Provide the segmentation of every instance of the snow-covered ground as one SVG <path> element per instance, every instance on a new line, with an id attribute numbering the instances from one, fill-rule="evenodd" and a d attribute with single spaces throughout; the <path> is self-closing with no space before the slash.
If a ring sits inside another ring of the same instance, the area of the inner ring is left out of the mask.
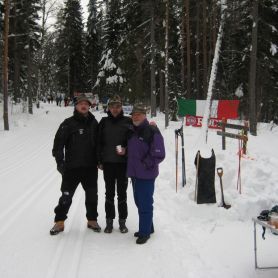
<path id="1" fill-rule="evenodd" d="M 209 130 L 209 141 L 206 149 L 214 148 L 217 161 L 216 166 L 224 169 L 223 183 L 226 202 L 233 206 L 228 211 L 217 205 L 198 205 L 194 202 L 195 170 L 193 162 L 198 149 L 202 148 L 204 154 L 200 129 L 185 127 L 185 146 L 187 185 L 175 192 L 175 155 L 174 129 L 179 127 L 180 123 L 171 122 L 169 128 L 165 131 L 162 114 L 155 119 L 164 136 L 167 153 L 167 157 L 160 167 L 160 175 L 156 183 L 154 220 L 155 232 L 146 245 L 136 246 L 133 234 L 137 229 L 138 219 L 130 184 L 128 191 L 129 217 L 127 222 L 130 232 L 121 235 L 116 224 L 112 234 L 96 233 L 86 228 L 84 193 L 81 187 L 76 192 L 66 225 L 65 232 L 55 236 L 49 236 L 49 230 L 53 224 L 53 210 L 59 198 L 61 177 L 57 171 L 51 152 L 54 135 L 61 121 L 72 114 L 72 107 L 60 108 L 53 105 L 43 104 L 40 109 L 35 109 L 33 117 L 15 113 L 11 122 L 11 130 L 5 133 L 0 122 L 0 278 L 19 278 L 114 277 L 129 277 L 220 278 L 247 278 L 262 277 L 271 278 L 278 277 L 278 270 L 254 270 L 253 225 L 251 219 L 263 209 L 268 209 L 278 203 L 278 151 L 277 147 L 278 128 L 270 129 L 269 125 L 260 125 L 257 138 L 250 136 L 248 144 L 248 158 L 242 160 L 242 195 L 236 189 L 238 162 L 238 141 L 228 138 L 226 151 L 221 151 L 221 137 L 213 130 Z M 278 237 L 267 232 L 265 242 L 261 238 L 261 228 L 258 228 L 258 260 L 261 265 L 278 265 L 277 247 Z M 103 228 L 105 224 L 104 201 L 104 183 L 101 171 L 99 177 L 99 223 Z M 218 204 L 220 202 L 220 192 L 218 176 L 215 183 Z M 98 120 L 105 114 L 95 111 Z"/>

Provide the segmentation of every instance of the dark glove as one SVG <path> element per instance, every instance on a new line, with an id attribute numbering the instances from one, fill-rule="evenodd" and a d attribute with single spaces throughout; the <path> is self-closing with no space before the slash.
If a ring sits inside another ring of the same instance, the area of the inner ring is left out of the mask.
<path id="1" fill-rule="evenodd" d="M 57 169 L 61 175 L 64 175 L 65 169 L 65 163 L 64 162 L 61 162 L 57 163 Z"/>

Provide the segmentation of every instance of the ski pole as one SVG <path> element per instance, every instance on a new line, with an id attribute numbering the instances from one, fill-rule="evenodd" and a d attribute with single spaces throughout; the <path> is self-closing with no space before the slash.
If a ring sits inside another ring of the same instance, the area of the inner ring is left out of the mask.
<path id="1" fill-rule="evenodd" d="M 240 142 L 242 142 L 239 138 L 239 153 L 238 151 L 239 158 L 238 173 L 237 185 L 237 189 L 241 195 L 241 159 L 242 153 L 241 155 L 242 151 L 242 143 Z"/>
<path id="2" fill-rule="evenodd" d="M 199 164 L 200 152 L 199 150 L 197 154 L 196 169 L 196 177 L 195 188 L 195 192 L 194 199 L 197 203 L 198 186 L 198 180 Z"/>
<path id="3" fill-rule="evenodd" d="M 176 131 L 175 132 L 175 144 L 176 160 L 176 191 L 177 193 L 178 181 L 178 135 Z"/>
<path id="4" fill-rule="evenodd" d="M 219 177 L 220 181 L 221 195 L 222 208 L 223 206 L 226 209 L 228 209 L 232 206 L 227 204 L 226 205 L 224 198 L 223 185 L 222 183 L 223 169 L 224 168 L 221 167 L 217 168 L 217 173 Z"/>
<path id="5" fill-rule="evenodd" d="M 184 146 L 184 139 L 183 128 L 183 124 L 180 130 L 180 134 L 182 143 L 182 186 L 184 187 L 186 184 L 186 180 L 185 165 L 185 161 Z"/>

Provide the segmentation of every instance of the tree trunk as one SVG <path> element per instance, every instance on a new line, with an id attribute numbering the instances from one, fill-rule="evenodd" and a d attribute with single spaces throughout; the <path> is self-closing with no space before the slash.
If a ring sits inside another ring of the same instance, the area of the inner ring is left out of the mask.
<path id="1" fill-rule="evenodd" d="M 182 8 L 181 31 L 181 37 L 180 35 L 181 43 L 181 79 L 182 91 L 185 95 L 185 77 L 186 73 L 185 58 L 185 50 L 186 46 L 185 39 L 185 7 L 184 0 L 182 2 Z"/>
<path id="2" fill-rule="evenodd" d="M 3 35 L 4 43 L 4 52 L 3 71 L 3 103 L 3 110 L 4 130 L 9 130 L 8 108 L 8 45 L 9 25 L 9 10 L 10 12 L 9 0 L 5 0 L 4 4 L 5 12 L 4 17 L 5 15 L 4 22 L 4 37 Z"/>
<path id="3" fill-rule="evenodd" d="M 195 53 L 196 59 L 196 80 L 197 98 L 200 99 L 201 99 L 200 82 L 200 3 L 201 2 L 197 1 L 196 8 L 197 9 L 196 12 L 196 55 Z"/>
<path id="4" fill-rule="evenodd" d="M 151 70 L 151 117 L 156 117 L 156 87 L 155 80 L 156 82 L 155 75 L 155 30 L 154 15 L 155 17 L 154 10 L 154 3 L 155 2 L 151 1 L 151 64 L 150 62 Z"/>
<path id="5" fill-rule="evenodd" d="M 137 60 L 137 64 L 136 81 L 136 96 L 140 99 L 142 99 L 144 97 L 143 90 L 143 62 L 144 58 L 143 53 L 143 42 L 142 44 L 143 38 L 142 40 L 141 36 L 138 36 L 137 41 L 137 43 L 135 47 L 135 55 Z"/>
<path id="6" fill-rule="evenodd" d="M 13 52 L 14 58 L 14 67 L 13 86 L 13 99 L 16 103 L 20 97 L 21 99 L 20 88 L 20 52 L 18 49 L 18 43 L 17 36 L 14 36 L 13 41 L 13 48 L 14 54 Z M 17 34 L 17 7 L 15 3 L 14 14 L 13 23 L 14 33 Z"/>
<path id="7" fill-rule="evenodd" d="M 253 20 L 252 29 L 252 41 L 250 57 L 250 65 L 249 86 L 249 113 L 250 129 L 250 133 L 255 136 L 257 135 L 257 123 L 256 102 L 256 76 L 257 66 L 256 62 L 257 58 L 257 50 L 258 28 L 258 0 L 253 0 L 253 7 L 252 16 Z"/>
<path id="8" fill-rule="evenodd" d="M 168 66 L 169 56 L 169 0 L 166 0 L 166 6 L 165 25 L 165 67 L 165 127 L 166 129 L 169 125 L 169 106 L 168 87 L 169 68 Z"/>
<path id="9" fill-rule="evenodd" d="M 190 58 L 191 54 L 190 35 L 190 25 L 189 21 L 190 17 L 189 0 L 186 0 L 186 31 L 187 49 L 187 93 L 190 98 L 191 96 L 191 56 Z"/>
<path id="10" fill-rule="evenodd" d="M 28 39 L 28 43 L 27 60 L 27 68 L 28 66 L 27 73 L 27 79 L 28 101 L 28 112 L 29 114 L 33 114 L 33 96 L 31 82 L 32 74 L 31 65 L 32 67 L 31 58 L 31 52 L 30 37 Z M 30 34 L 28 35 L 30 36 Z"/>
<path id="11" fill-rule="evenodd" d="M 226 5 L 226 1 L 224 0 L 221 3 L 221 20 L 218 35 L 214 53 L 214 56 L 211 69 L 209 84 L 207 95 L 207 99 L 206 104 L 205 111 L 202 123 L 202 128 L 204 132 L 205 136 L 204 135 L 206 144 L 207 143 L 208 131 L 208 125 L 211 112 L 211 106 L 213 98 L 213 94 L 214 86 L 216 81 L 218 69 L 218 65 L 220 57 L 221 47 L 223 39 L 223 34 L 224 26 L 226 19 L 226 10 L 225 12 Z"/>
<path id="12" fill-rule="evenodd" d="M 41 21 L 42 25 L 41 30 L 41 37 L 39 55 L 38 74 L 38 86 L 36 98 L 37 108 L 39 108 L 39 99 L 42 93 L 42 88 L 45 88 L 44 83 L 42 71 L 43 64 L 44 50 L 44 44 L 46 29 L 45 25 L 46 23 L 46 0 L 43 0 L 41 4 L 42 4 L 42 16 Z"/>
<path id="13" fill-rule="evenodd" d="M 203 97 L 205 97 L 207 92 L 207 86 L 208 76 L 207 78 L 208 71 L 207 52 L 207 14 L 206 10 L 207 8 L 207 4 L 206 0 L 203 0 Z"/>
<path id="14" fill-rule="evenodd" d="M 160 70 L 159 74 L 160 90 L 160 112 L 164 112 L 165 111 L 165 107 L 164 102 L 165 104 L 164 88 L 164 74 L 162 70 Z"/>

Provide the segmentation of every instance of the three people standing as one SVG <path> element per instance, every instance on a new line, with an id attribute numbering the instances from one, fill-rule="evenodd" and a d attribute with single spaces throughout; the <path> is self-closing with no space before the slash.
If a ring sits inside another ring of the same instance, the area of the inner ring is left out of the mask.
<path id="1" fill-rule="evenodd" d="M 128 215 L 127 202 L 127 196 L 128 176 L 132 181 L 135 203 L 138 209 L 139 219 L 139 230 L 135 234 L 137 244 L 143 244 L 150 238 L 150 234 L 154 231 L 153 226 L 153 197 L 155 180 L 158 175 L 158 164 L 165 158 L 165 151 L 163 138 L 157 127 L 150 125 L 146 118 L 146 108 L 135 104 L 131 114 L 131 119 L 123 114 L 121 99 L 116 95 L 108 101 L 108 116 L 103 118 L 97 128 L 97 122 L 94 117 L 89 111 L 90 101 L 85 97 L 78 98 L 73 117 L 66 119 L 60 126 L 56 134 L 54 142 L 53 153 L 57 163 L 57 169 L 62 175 L 61 195 L 58 205 L 55 209 L 55 224 L 49 234 L 54 235 L 64 230 L 64 224 L 75 191 L 80 181 L 85 191 L 86 197 L 85 203 L 87 212 L 88 227 L 99 233 L 101 229 L 97 222 L 97 167 L 103 170 L 105 185 L 105 202 L 106 224 L 104 232 L 111 233 L 113 229 L 113 221 L 116 216 L 114 198 L 117 191 L 119 226 L 121 233 L 127 233 L 126 220 Z"/>

